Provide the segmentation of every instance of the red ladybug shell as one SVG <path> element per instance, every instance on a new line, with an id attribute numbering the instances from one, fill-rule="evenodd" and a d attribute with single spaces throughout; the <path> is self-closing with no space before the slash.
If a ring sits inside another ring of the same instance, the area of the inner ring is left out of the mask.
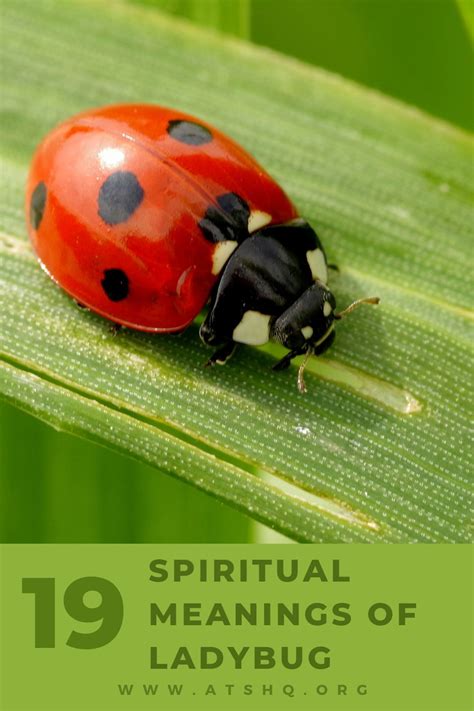
<path id="1" fill-rule="evenodd" d="M 221 210 L 217 200 L 220 195 L 234 193 L 246 202 L 250 209 L 249 229 L 258 228 L 263 223 L 282 223 L 297 217 L 297 211 L 280 187 L 240 146 L 210 125 L 178 111 L 151 105 L 117 105 L 83 113 L 70 119 L 52 131 L 39 146 L 33 159 L 27 185 L 26 206 L 29 234 L 39 259 L 49 275 L 80 303 L 117 323 L 143 331 L 168 332 L 181 330 L 191 322 L 205 305 L 225 260 L 235 245 L 216 242 L 207 240 L 199 224 L 210 207 Z"/>

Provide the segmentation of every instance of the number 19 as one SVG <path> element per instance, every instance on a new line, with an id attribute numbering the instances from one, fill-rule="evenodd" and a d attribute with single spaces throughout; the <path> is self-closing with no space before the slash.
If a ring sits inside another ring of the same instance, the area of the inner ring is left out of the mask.
<path id="1" fill-rule="evenodd" d="M 90 632 L 82 632 L 73 630 L 66 641 L 66 645 L 79 649 L 92 649 L 104 646 L 112 641 L 120 630 L 123 620 L 123 600 L 117 587 L 110 581 L 104 578 L 96 577 L 83 577 L 75 580 L 66 589 L 64 595 L 64 607 L 69 616 L 74 620 L 85 623 L 102 622 L 97 628 Z M 55 578 L 22 578 L 22 592 L 35 594 L 35 648 L 55 648 Z M 97 593 L 100 597 L 99 603 L 95 605 L 86 604 L 85 597 L 90 593 Z"/>

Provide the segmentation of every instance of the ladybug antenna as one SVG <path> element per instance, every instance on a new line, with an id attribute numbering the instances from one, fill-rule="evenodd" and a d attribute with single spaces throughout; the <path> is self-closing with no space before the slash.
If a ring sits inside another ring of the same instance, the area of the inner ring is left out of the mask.
<path id="1" fill-rule="evenodd" d="M 313 354 L 313 350 L 310 346 L 307 350 L 303 361 L 299 367 L 298 371 L 297 382 L 297 386 L 300 393 L 304 393 L 307 392 L 307 389 L 304 378 L 304 371 L 310 356 Z"/>
<path id="2" fill-rule="evenodd" d="M 341 319 L 350 313 L 362 304 L 366 304 L 377 305 L 380 301 L 380 297 L 367 297 L 356 300 L 347 307 L 338 313 L 334 314 L 334 319 Z"/>

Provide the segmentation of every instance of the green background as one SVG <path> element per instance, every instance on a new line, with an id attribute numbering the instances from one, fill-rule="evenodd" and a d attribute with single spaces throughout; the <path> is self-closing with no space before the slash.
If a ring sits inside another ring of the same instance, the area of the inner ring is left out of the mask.
<path id="1" fill-rule="evenodd" d="M 82 709 L 106 711 L 110 709 L 190 709 L 210 709 L 326 709 L 394 711 L 467 711 L 471 708 L 470 673 L 472 667 L 470 547 L 465 545 L 353 546 L 205 546 L 191 549 L 187 546 L 2 546 L 3 597 L 1 611 L 3 666 L 3 710 L 8 711 L 32 709 Z M 215 601 L 222 602 L 229 613 L 234 602 L 326 603 L 349 602 L 353 621 L 347 626 L 248 626 L 149 626 L 149 604 L 156 601 L 163 609 L 170 603 L 202 602 L 204 613 Z M 150 583 L 149 560 L 181 558 L 190 559 L 289 559 L 297 557 L 303 569 L 317 557 L 328 574 L 334 558 L 340 559 L 341 572 L 351 578 L 350 582 L 281 582 L 269 576 L 268 582 L 200 583 L 191 577 L 179 583 Z M 194 651 L 201 646 L 302 646 L 306 649 L 321 645 L 331 648 L 331 668 L 324 670 L 253 670 L 237 672 L 229 665 L 213 670 L 149 670 L 149 646 L 158 646 L 166 660 L 182 644 Z M 121 630 L 109 645 L 91 650 L 69 648 L 64 643 L 73 629 L 85 633 L 96 629 L 97 623 L 71 622 L 62 605 L 63 590 L 77 578 L 91 575 L 109 578 L 119 589 L 124 601 L 124 620 Z M 21 593 L 22 577 L 52 577 L 56 579 L 56 648 L 34 649 L 34 595 Z M 171 701 L 164 693 L 139 705 L 132 697 L 119 697 L 116 683 L 184 683 L 186 694 Z M 384 602 L 395 608 L 399 602 L 417 603 L 416 616 L 402 625 L 372 626 L 367 619 L 367 609 L 375 602 Z M 274 696 L 226 696 L 221 692 L 225 683 L 274 684 Z M 368 684 L 368 695 L 339 697 L 332 692 L 321 698 L 311 692 L 317 684 L 326 684 L 332 691 L 337 684 Z M 297 689 L 297 697 L 290 700 L 275 691 L 284 684 L 293 684 Z M 202 690 L 211 682 L 221 691 L 217 696 L 203 697 Z"/>
<path id="2" fill-rule="evenodd" d="M 160 474 L 156 471 L 87 442 L 56 432 L 8 405 L 0 407 L 0 540 L 24 542 L 88 541 L 237 542 L 270 540 L 273 534 L 243 516 L 182 483 Z M 400 98 L 463 127 L 472 128 L 471 51 L 468 36 L 454 0 L 252 0 L 240 3 L 227 0 L 239 10 L 245 21 L 224 26 L 226 30 L 336 72 Z M 189 17 L 191 5 L 184 0 L 163 0 L 152 4 Z M 213 2 L 202 1 L 198 21 L 217 26 Z"/>

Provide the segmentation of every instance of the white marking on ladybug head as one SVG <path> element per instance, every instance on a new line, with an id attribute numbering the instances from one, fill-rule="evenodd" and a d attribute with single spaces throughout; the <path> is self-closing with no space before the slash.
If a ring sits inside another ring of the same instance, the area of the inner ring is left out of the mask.
<path id="1" fill-rule="evenodd" d="M 250 234 L 256 231 L 269 224 L 272 219 L 271 215 L 265 212 L 257 210 L 251 210 L 248 220 L 248 230 Z"/>
<path id="2" fill-rule="evenodd" d="M 232 336 L 233 340 L 237 342 L 255 346 L 264 344 L 268 342 L 270 334 L 270 315 L 266 315 L 252 310 L 245 312 L 241 321 L 234 330 Z"/>
<path id="3" fill-rule="evenodd" d="M 308 325 L 308 326 L 302 328 L 301 331 L 302 334 L 306 340 L 310 339 L 312 337 L 313 333 L 313 329 L 312 327 Z"/>
<path id="4" fill-rule="evenodd" d="M 238 242 L 233 240 L 224 240 L 216 243 L 213 254 L 213 259 L 212 274 L 216 275 L 219 274 L 228 259 L 238 245 Z"/>
<path id="5" fill-rule="evenodd" d="M 331 305 L 327 300 L 324 304 L 323 308 L 323 312 L 324 316 L 328 317 L 331 313 L 332 311 L 332 307 Z"/>
<path id="6" fill-rule="evenodd" d="M 319 280 L 325 284 L 327 283 L 328 273 L 326 261 L 323 252 L 320 248 L 318 248 L 306 252 L 307 259 L 314 281 Z"/>

